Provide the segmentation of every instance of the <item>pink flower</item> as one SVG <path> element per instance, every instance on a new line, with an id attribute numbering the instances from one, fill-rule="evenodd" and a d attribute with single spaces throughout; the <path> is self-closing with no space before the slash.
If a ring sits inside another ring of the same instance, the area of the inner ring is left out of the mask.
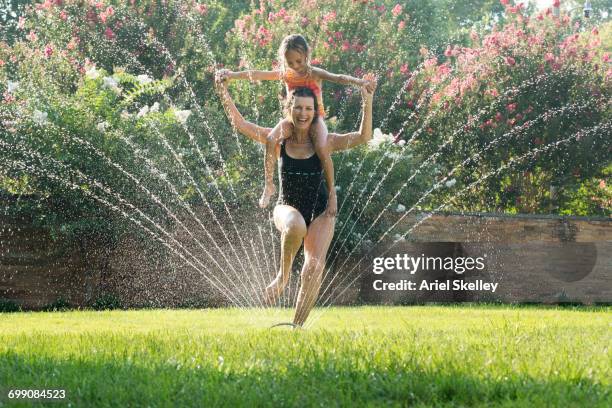
<path id="1" fill-rule="evenodd" d="M 311 65 L 320 65 L 321 63 L 321 61 L 319 59 L 315 58 L 314 57 L 311 61 Z"/>
<path id="2" fill-rule="evenodd" d="M 400 68 L 400 72 L 405 75 L 409 74 L 410 71 L 409 70 L 408 64 L 402 64 Z"/>
<path id="3" fill-rule="evenodd" d="M 402 11 L 403 7 L 398 3 L 393 7 L 392 11 L 391 11 L 394 17 L 396 17 L 402 13 Z"/>
<path id="4" fill-rule="evenodd" d="M 597 27 L 594 27 L 591 32 L 592 34 L 597 36 L 599 33 Z"/>
<path id="5" fill-rule="evenodd" d="M 34 42 L 38 39 L 37 35 L 32 29 L 26 37 L 29 41 Z"/>
<path id="6" fill-rule="evenodd" d="M 546 62 L 550 62 L 554 61 L 555 58 L 553 54 L 549 52 L 545 54 L 544 58 Z"/>
<path id="7" fill-rule="evenodd" d="M 341 48 L 343 52 L 349 51 L 351 47 L 349 42 L 345 40 L 342 44 Z"/>
<path id="8" fill-rule="evenodd" d="M 310 22 L 308 18 L 306 17 L 302 17 L 301 22 L 301 26 L 304 27 L 308 26 Z"/>
<path id="9" fill-rule="evenodd" d="M 5 64 L 4 60 L 1 60 L 0 58 L 0 67 L 3 67 Z"/>
<path id="10" fill-rule="evenodd" d="M 513 57 L 507 56 L 509 57 L 505 57 L 505 61 L 507 65 L 512 66 L 514 66 L 516 63 L 515 59 Z"/>
<path id="11" fill-rule="evenodd" d="M 20 30 L 24 29 L 25 25 L 25 23 L 26 19 L 22 16 L 20 16 L 18 21 L 17 28 Z"/>
<path id="12" fill-rule="evenodd" d="M 414 105 L 413 101 L 408 101 L 407 105 L 409 109 L 412 109 L 410 110 L 414 109 L 415 105 Z"/>
<path id="13" fill-rule="evenodd" d="M 359 78 L 364 74 L 364 71 L 360 68 L 356 68 L 354 72 L 354 75 Z"/>
<path id="14" fill-rule="evenodd" d="M 338 31 L 334 33 L 334 37 L 339 40 L 341 40 L 343 37 L 343 33 Z"/>
<path id="15" fill-rule="evenodd" d="M 447 57 L 451 57 L 452 55 L 452 50 L 450 45 L 448 45 L 444 53 L 445 56 Z"/>
<path id="16" fill-rule="evenodd" d="M 335 11 L 331 11 L 323 16 L 323 21 L 326 22 L 332 22 L 336 20 L 337 15 Z"/>
<path id="17" fill-rule="evenodd" d="M 406 21 L 402 20 L 398 23 L 398 28 L 399 30 L 403 30 L 405 27 L 405 22 Z"/>
<path id="18" fill-rule="evenodd" d="M 514 112 L 516 110 L 517 104 L 518 103 L 511 103 L 506 106 L 506 110 L 510 113 Z"/>
<path id="19" fill-rule="evenodd" d="M 599 185 L 598 185 L 600 189 L 604 189 L 606 188 L 606 184 L 605 180 L 601 179 L 603 180 L 600 180 Z"/>
<path id="20" fill-rule="evenodd" d="M 470 37 L 472 41 L 478 41 L 479 39 L 478 33 L 476 31 L 472 30 L 470 33 Z"/>
<path id="21" fill-rule="evenodd" d="M 610 62 L 610 54 L 608 53 L 604 53 L 602 57 L 603 62 L 607 63 Z"/>
<path id="22" fill-rule="evenodd" d="M 107 39 L 110 40 L 114 39 L 115 38 L 115 34 L 110 27 L 107 27 L 105 30 L 104 34 Z"/>
<path id="23" fill-rule="evenodd" d="M 201 15 L 206 15 L 208 11 L 206 4 L 198 4 L 196 7 L 196 11 Z"/>
<path id="24" fill-rule="evenodd" d="M 499 112 L 497 112 L 495 116 L 495 120 L 498 122 L 499 122 L 503 119 L 503 115 Z"/>
<path id="25" fill-rule="evenodd" d="M 437 60 L 434 56 L 434 58 L 430 58 L 425 61 L 424 66 L 425 68 L 429 68 L 437 65 Z"/>
<path id="26" fill-rule="evenodd" d="M 545 17 L 541 14 L 538 14 L 536 18 L 537 20 L 542 21 L 544 18 Z"/>
<path id="27" fill-rule="evenodd" d="M 44 50 L 44 53 L 47 58 L 51 57 L 52 56 L 54 51 L 51 44 L 47 44 Z"/>
<path id="28" fill-rule="evenodd" d="M 509 0 L 500 0 L 500 3 L 505 6 L 509 4 Z"/>
<path id="29" fill-rule="evenodd" d="M 560 0 L 553 0 L 552 6 L 557 8 L 560 7 Z"/>
<path id="30" fill-rule="evenodd" d="M 68 20 L 67 19 L 67 14 L 65 10 L 62 10 L 59 15 L 60 19 L 64 21 Z"/>

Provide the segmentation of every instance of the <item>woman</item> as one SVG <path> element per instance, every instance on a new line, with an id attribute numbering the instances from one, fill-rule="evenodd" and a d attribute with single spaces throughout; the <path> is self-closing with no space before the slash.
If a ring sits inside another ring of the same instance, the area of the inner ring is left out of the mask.
<path id="1" fill-rule="evenodd" d="M 265 290 L 266 299 L 269 304 L 275 303 L 288 282 L 294 257 L 303 243 L 305 259 L 301 274 L 301 282 L 293 324 L 302 326 L 314 305 L 319 292 L 327 253 L 334 233 L 335 217 L 328 216 L 325 212 L 327 201 L 326 189 L 322 185 L 321 164 L 311 141 L 311 128 L 318 112 L 317 99 L 309 88 L 299 88 L 287 96 L 287 114 L 294 127 L 293 135 L 276 147 L 275 156 L 279 158 L 280 174 L 279 200 L 273 211 L 274 224 L 281 233 L 281 265 L 277 276 Z M 362 87 L 363 115 L 359 131 L 344 134 L 328 133 L 328 145 L 331 153 L 351 148 L 369 141 L 372 136 L 372 108 L 373 92 L 369 92 Z M 229 119 L 239 132 L 259 143 L 266 144 L 271 134 L 272 129 L 259 126 L 244 119 L 237 109 L 228 91 L 226 83 L 219 74 L 216 81 L 218 91 Z"/>

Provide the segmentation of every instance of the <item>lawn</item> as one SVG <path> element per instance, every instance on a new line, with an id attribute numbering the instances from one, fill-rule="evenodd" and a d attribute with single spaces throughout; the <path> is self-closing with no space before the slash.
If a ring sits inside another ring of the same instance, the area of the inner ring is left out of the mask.
<path id="1" fill-rule="evenodd" d="M 610 341 L 612 310 L 608 307 L 584 307 L 568 308 L 471 305 L 461 306 L 361 307 L 327 309 L 309 330 L 269 329 L 270 324 L 290 320 L 291 310 L 251 309 L 87 311 L 0 314 L 0 406 L 16 403 L 7 397 L 8 389 L 65 389 L 66 400 L 46 403 L 51 406 L 193 406 L 467 406 L 612 407 Z"/>

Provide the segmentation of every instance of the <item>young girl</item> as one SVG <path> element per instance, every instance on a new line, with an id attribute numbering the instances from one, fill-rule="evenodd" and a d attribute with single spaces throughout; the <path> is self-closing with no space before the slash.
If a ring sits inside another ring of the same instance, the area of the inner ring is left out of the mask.
<path id="1" fill-rule="evenodd" d="M 328 131 L 324 121 L 325 112 L 322 97 L 322 80 L 348 85 L 365 86 L 370 93 L 375 87 L 375 82 L 346 75 L 338 75 L 310 65 L 311 49 L 303 36 L 294 33 L 284 38 L 278 50 L 279 61 L 282 61 L 281 70 L 267 71 L 250 70 L 238 72 L 222 70 L 217 74 L 221 80 L 243 79 L 256 80 L 281 80 L 285 83 L 287 92 L 300 87 L 310 88 L 315 94 L 318 104 L 318 119 L 312 124 L 315 151 L 321 162 L 328 190 L 328 204 L 326 210 L 327 216 L 335 216 L 337 211 L 337 200 L 335 186 L 333 164 L 327 144 Z M 269 203 L 271 197 L 275 192 L 275 187 L 273 182 L 274 162 L 274 152 L 275 146 L 280 140 L 288 138 L 292 134 L 293 124 L 287 119 L 283 119 L 273 130 L 268 137 L 265 156 L 265 189 L 259 201 L 260 208 L 265 208 Z"/>

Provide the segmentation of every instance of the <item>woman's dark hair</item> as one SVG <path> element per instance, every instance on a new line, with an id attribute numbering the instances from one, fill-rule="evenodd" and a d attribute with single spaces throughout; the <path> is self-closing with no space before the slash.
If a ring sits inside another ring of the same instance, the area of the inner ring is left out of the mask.
<path id="1" fill-rule="evenodd" d="M 316 121 L 319 115 L 318 112 L 319 111 L 318 102 L 316 96 L 313 91 L 309 88 L 305 87 L 299 87 L 289 92 L 289 93 L 284 99 L 284 110 L 287 115 L 290 111 L 291 105 L 296 97 L 311 97 L 314 102 L 314 112 L 313 123 Z M 284 86 L 283 88 L 282 94 L 286 93 Z"/>

